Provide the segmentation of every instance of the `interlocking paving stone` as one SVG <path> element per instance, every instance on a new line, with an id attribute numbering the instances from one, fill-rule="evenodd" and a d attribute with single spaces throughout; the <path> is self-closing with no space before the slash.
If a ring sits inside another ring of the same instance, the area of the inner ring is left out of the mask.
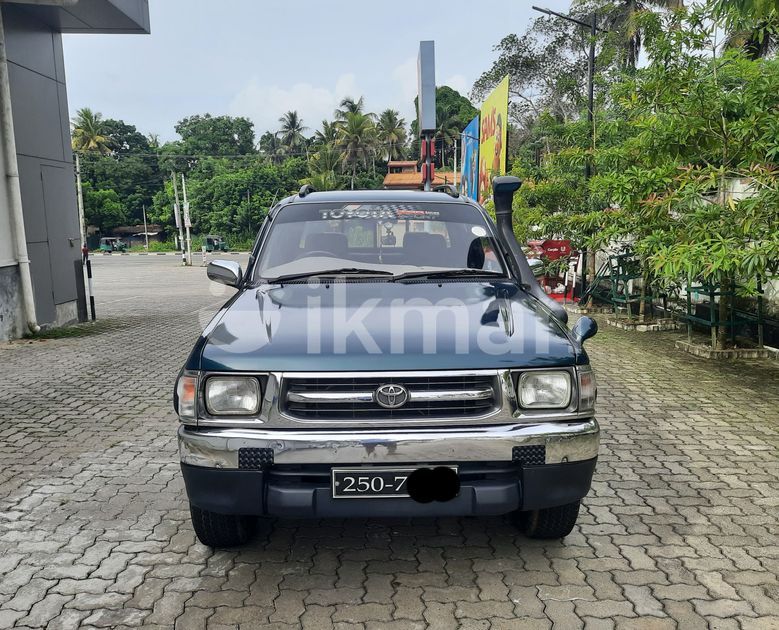
<path id="1" fill-rule="evenodd" d="M 0 628 L 180 628 L 184 630 L 240 628 L 494 628 L 684 628 L 779 629 L 779 364 L 765 360 L 714 364 L 673 350 L 678 333 L 634 334 L 605 327 L 587 346 L 599 380 L 598 414 L 603 432 L 598 470 L 575 531 L 564 541 L 531 541 L 520 536 L 507 518 L 278 521 L 268 537 L 236 550 L 214 552 L 197 543 L 191 527 L 177 457 L 171 397 L 173 381 L 200 330 L 232 290 L 207 282 L 203 269 L 178 267 L 176 257 L 106 257 L 94 261 L 99 323 L 96 334 L 3 344 L 0 354 Z"/>

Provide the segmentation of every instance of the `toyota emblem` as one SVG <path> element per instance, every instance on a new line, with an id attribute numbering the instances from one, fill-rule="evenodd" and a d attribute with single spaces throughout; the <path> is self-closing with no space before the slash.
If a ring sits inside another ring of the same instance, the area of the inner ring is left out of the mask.
<path id="1" fill-rule="evenodd" d="M 400 407 L 407 403 L 409 396 L 408 391 L 403 385 L 389 384 L 385 384 L 378 387 L 375 392 L 375 397 L 376 401 L 382 408 L 393 409 Z"/>

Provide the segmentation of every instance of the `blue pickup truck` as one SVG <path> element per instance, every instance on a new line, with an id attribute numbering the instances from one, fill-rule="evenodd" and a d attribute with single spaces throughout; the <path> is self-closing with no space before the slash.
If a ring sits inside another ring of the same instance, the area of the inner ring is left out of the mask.
<path id="1" fill-rule="evenodd" d="M 594 321 L 584 316 L 569 331 L 566 311 L 543 292 L 512 231 L 512 199 L 521 182 L 513 177 L 497 177 L 493 183 L 496 222 L 479 205 L 449 189 L 438 191 L 358 191 L 316 192 L 306 186 L 268 211 L 244 271 L 235 261 L 213 261 L 207 269 L 210 278 L 237 290 L 202 332 L 177 379 L 174 400 L 180 423 L 178 434 L 181 463 L 194 529 L 201 542 L 214 548 L 242 544 L 252 538 L 260 517 L 414 517 L 511 514 L 521 531 L 529 537 L 562 538 L 574 528 L 582 498 L 588 493 L 598 454 L 599 428 L 595 418 L 596 382 L 582 343 L 598 331 Z"/>

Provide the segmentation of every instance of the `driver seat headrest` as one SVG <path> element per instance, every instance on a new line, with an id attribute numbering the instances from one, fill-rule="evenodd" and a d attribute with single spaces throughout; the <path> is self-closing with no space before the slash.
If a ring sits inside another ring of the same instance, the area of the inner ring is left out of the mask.
<path id="1" fill-rule="evenodd" d="M 310 252 L 313 251 L 325 251 L 342 258 L 346 255 L 348 247 L 347 235 L 336 232 L 312 233 L 306 237 L 305 244 L 305 250 Z"/>

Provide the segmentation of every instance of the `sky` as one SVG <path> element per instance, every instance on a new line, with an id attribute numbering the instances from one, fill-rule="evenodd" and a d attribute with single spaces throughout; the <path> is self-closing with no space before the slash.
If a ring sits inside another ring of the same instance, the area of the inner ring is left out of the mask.
<path id="1" fill-rule="evenodd" d="M 522 33 L 536 13 L 525 0 L 414 1 L 410 0 L 149 0 L 152 35 L 64 35 L 64 46 L 70 113 L 84 106 L 136 126 L 143 133 L 157 133 L 163 141 L 175 139 L 175 122 L 191 114 L 247 116 L 254 122 L 257 138 L 266 130 L 278 130 L 278 119 L 287 110 L 297 110 L 311 134 L 331 115 L 343 96 L 364 97 L 369 111 L 397 108 L 409 123 L 415 116 L 413 102 L 417 89 L 416 60 L 420 41 L 432 39 L 436 44 L 436 82 L 468 95 L 475 81 L 495 60 L 494 46 L 508 33 Z M 539 5 L 566 12 L 570 0 L 535 0 Z"/>

